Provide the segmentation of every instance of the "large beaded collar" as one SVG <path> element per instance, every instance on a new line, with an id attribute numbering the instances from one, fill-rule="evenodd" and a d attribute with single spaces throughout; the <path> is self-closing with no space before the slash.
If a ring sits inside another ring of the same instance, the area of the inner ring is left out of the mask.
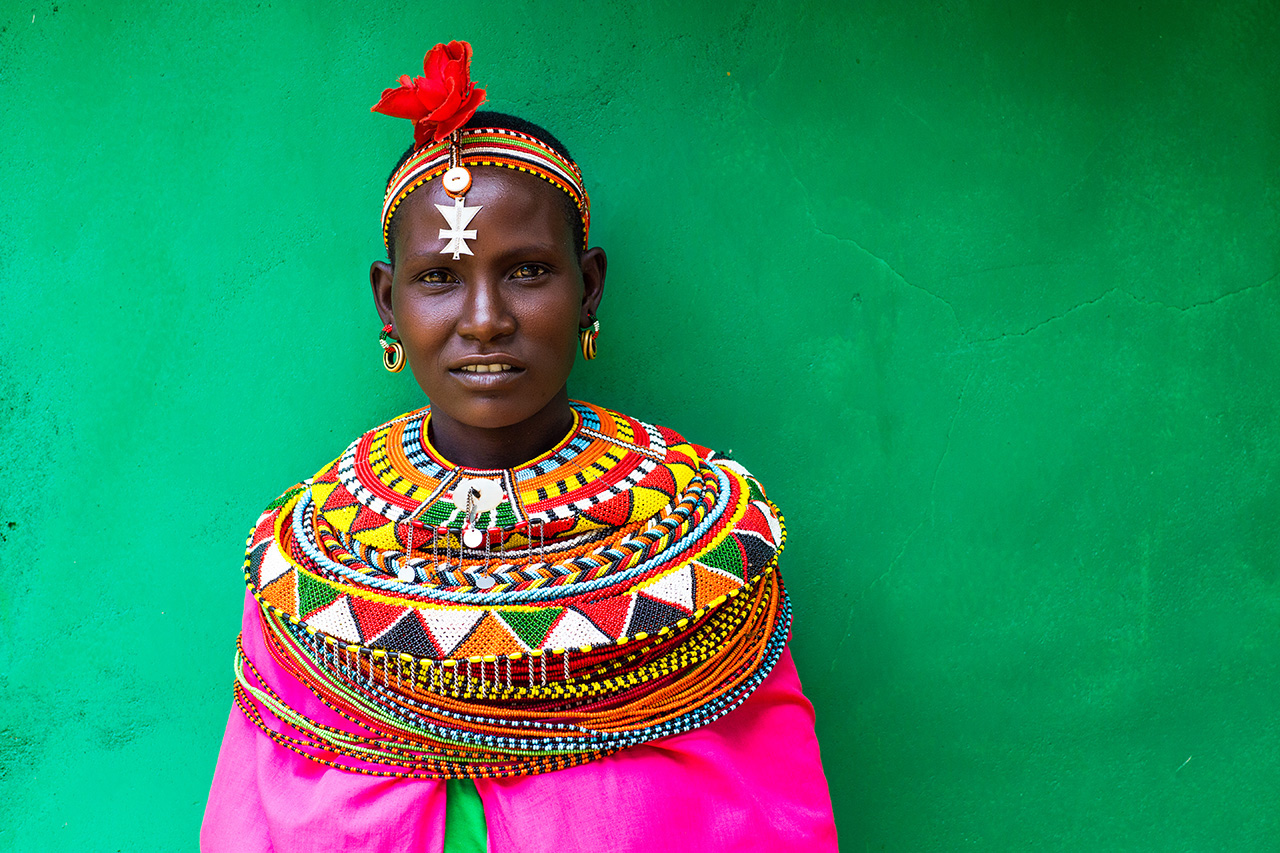
<path id="1" fill-rule="evenodd" d="M 391 752 L 355 748 L 280 704 L 247 660 L 238 664 L 240 705 L 265 731 L 263 708 L 310 737 L 304 754 L 354 769 L 372 766 L 411 776 L 478 776 L 543 772 L 704 724 L 739 704 L 773 667 L 787 636 L 790 611 L 775 568 L 784 537 L 780 515 L 745 469 L 667 430 L 591 404 L 574 402 L 574 427 L 556 447 L 524 465 L 506 470 L 468 470 L 445 461 L 427 440 L 428 409 L 411 412 L 359 436 L 335 461 L 287 492 L 262 514 L 248 541 L 244 580 L 262 608 L 264 629 L 290 670 L 327 703 L 370 728 L 402 745 Z M 571 725 L 574 736 L 547 734 L 551 723 Z M 674 704 L 649 701 L 659 688 Z"/>

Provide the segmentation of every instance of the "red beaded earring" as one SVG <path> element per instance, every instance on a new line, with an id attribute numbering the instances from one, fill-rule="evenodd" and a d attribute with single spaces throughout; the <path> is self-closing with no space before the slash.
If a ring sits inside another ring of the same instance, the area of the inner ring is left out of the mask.
<path id="1" fill-rule="evenodd" d="M 392 326 L 388 323 L 380 333 L 379 342 L 383 349 L 383 363 L 386 370 L 393 373 L 402 371 L 406 360 L 401 342 L 390 337 Z"/>

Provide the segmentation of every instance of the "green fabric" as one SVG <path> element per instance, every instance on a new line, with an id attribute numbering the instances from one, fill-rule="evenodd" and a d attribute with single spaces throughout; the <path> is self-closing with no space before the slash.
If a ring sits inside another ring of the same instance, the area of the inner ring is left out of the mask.
<path id="1" fill-rule="evenodd" d="M 484 853 L 487 849 L 487 833 L 483 805 L 473 781 L 468 779 L 458 780 L 448 780 L 445 839 L 442 853 Z"/>

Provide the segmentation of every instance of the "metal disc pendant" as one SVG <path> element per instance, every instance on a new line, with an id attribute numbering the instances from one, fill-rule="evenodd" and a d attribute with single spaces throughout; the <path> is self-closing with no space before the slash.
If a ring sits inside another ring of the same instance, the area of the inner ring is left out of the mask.
<path id="1" fill-rule="evenodd" d="M 413 568 L 406 563 L 402 563 L 397 570 L 397 580 L 407 583 L 416 580 L 416 574 Z"/>
<path id="2" fill-rule="evenodd" d="M 473 549 L 479 547 L 483 541 L 483 534 L 478 529 L 472 528 L 464 531 L 462 538 L 464 546 Z"/>
<path id="3" fill-rule="evenodd" d="M 466 193 L 471 185 L 472 179 L 471 174 L 467 168 L 460 166 L 454 166 L 446 171 L 442 178 L 442 186 L 450 197 L 456 198 Z"/>
<path id="4" fill-rule="evenodd" d="M 494 510 L 504 498 L 504 491 L 497 481 L 480 477 L 475 478 L 464 478 L 458 481 L 454 488 L 454 502 L 460 506 L 467 506 L 468 495 L 474 493 L 469 505 L 474 508 L 477 513 L 481 513 Z"/>

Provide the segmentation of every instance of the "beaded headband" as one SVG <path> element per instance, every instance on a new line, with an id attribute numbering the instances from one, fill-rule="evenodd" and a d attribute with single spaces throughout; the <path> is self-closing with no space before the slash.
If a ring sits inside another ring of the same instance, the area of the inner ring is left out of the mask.
<path id="1" fill-rule="evenodd" d="M 397 208 L 410 193 L 432 179 L 460 166 L 499 166 L 538 176 L 567 194 L 578 208 L 583 227 L 583 249 L 586 248 L 590 217 L 589 202 L 579 167 L 536 137 L 504 128 L 465 128 L 451 134 L 443 140 L 415 152 L 395 173 L 389 182 L 382 211 L 384 244 L 389 242 L 389 223 Z"/>
<path id="2" fill-rule="evenodd" d="M 401 76 L 399 87 L 385 89 L 373 111 L 414 121 L 416 150 L 389 180 L 382 211 L 383 241 L 389 251 L 389 224 L 397 208 L 410 193 L 438 175 L 454 205 L 436 205 L 450 229 L 440 229 L 440 237 L 449 241 L 441 252 L 457 258 L 472 251 L 465 241 L 477 239 L 477 231 L 467 227 L 482 207 L 466 207 L 465 196 L 471 185 L 471 175 L 466 166 L 498 166 L 536 175 L 569 195 L 577 207 L 583 225 L 583 250 L 588 245 L 589 201 L 578 166 L 532 135 L 503 128 L 463 128 L 485 99 L 485 90 L 476 88 L 470 79 L 471 46 L 462 40 L 435 45 L 424 57 L 424 77 Z"/>

